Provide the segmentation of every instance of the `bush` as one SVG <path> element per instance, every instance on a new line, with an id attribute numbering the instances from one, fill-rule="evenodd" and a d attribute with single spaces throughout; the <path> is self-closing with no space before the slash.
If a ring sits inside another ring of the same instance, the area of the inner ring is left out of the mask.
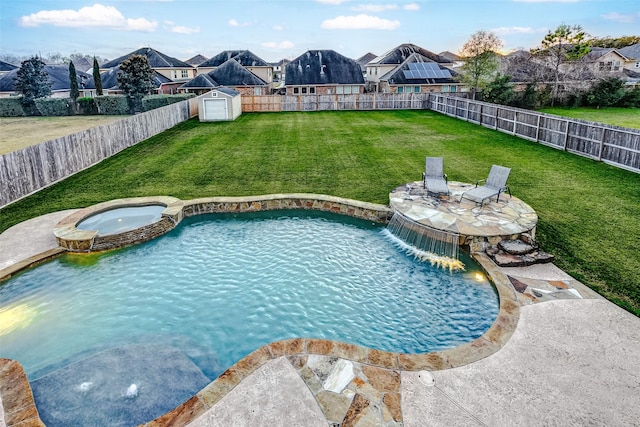
<path id="1" fill-rule="evenodd" d="M 34 100 L 37 109 L 41 116 L 67 116 L 72 115 L 71 100 L 68 98 L 39 98 Z"/>
<path id="2" fill-rule="evenodd" d="M 600 108 L 601 107 L 608 107 L 616 105 L 622 100 L 625 95 L 624 81 L 617 77 L 610 78 L 606 78 L 602 79 L 595 85 L 591 89 L 585 96 L 588 105 Z"/>
<path id="3" fill-rule="evenodd" d="M 142 99 L 142 103 L 143 111 L 147 111 L 162 107 L 191 98 L 196 95 L 190 93 L 184 93 L 186 94 L 166 95 L 151 95 L 147 96 Z"/>
<path id="4" fill-rule="evenodd" d="M 537 95 L 534 83 L 530 83 L 526 85 L 525 90 L 521 92 L 517 92 L 515 96 L 513 101 L 513 105 L 520 108 L 531 109 L 535 109 L 537 106 Z"/>
<path id="5" fill-rule="evenodd" d="M 94 98 L 88 97 L 84 97 L 77 100 L 79 108 L 79 114 L 84 115 L 98 115 L 98 109 L 96 104 Z"/>
<path id="6" fill-rule="evenodd" d="M 104 115 L 125 115 L 129 114 L 129 106 L 128 101 L 126 96 L 122 95 L 110 96 L 98 96 L 94 98 L 99 114 Z"/>
<path id="7" fill-rule="evenodd" d="M 622 99 L 618 103 L 619 106 L 629 108 L 640 108 L 640 86 L 637 86 L 632 89 L 626 91 Z"/>
<path id="8" fill-rule="evenodd" d="M 19 117 L 27 115 L 23 107 L 22 102 L 22 97 L 0 98 L 0 117 Z"/>

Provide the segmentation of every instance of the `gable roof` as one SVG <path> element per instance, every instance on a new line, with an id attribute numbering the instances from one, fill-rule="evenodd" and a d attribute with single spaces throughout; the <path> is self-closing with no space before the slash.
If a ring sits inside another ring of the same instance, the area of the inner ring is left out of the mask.
<path id="1" fill-rule="evenodd" d="M 266 62 L 248 50 L 228 50 L 220 53 L 199 65 L 199 67 L 219 67 L 230 59 L 234 59 L 241 65 L 245 67 L 258 66 L 270 66 Z"/>
<path id="2" fill-rule="evenodd" d="M 155 69 L 162 68 L 193 68 L 191 65 L 176 58 L 171 57 L 164 54 L 149 47 L 144 47 L 108 62 L 101 65 L 100 69 L 119 67 L 123 61 L 129 58 L 133 55 L 139 55 L 146 56 L 151 67 Z"/>
<path id="3" fill-rule="evenodd" d="M 19 67 L 3 61 L 0 61 L 0 71 L 12 71 L 10 70 L 18 69 Z"/>
<path id="4" fill-rule="evenodd" d="M 448 51 L 444 51 L 437 54 L 440 56 L 448 60 L 448 62 L 452 62 L 459 61 L 463 60 L 463 57 L 452 52 Z"/>
<path id="5" fill-rule="evenodd" d="M 378 65 L 401 64 L 410 56 L 414 53 L 418 53 L 432 61 L 440 63 L 446 63 L 450 62 L 448 59 L 416 45 L 408 43 L 410 44 L 402 44 L 379 56 L 369 63 L 373 65 Z"/>
<path id="6" fill-rule="evenodd" d="M 633 45 L 627 46 L 623 48 L 618 49 L 618 51 L 624 55 L 626 57 L 630 59 L 636 59 L 636 60 L 640 59 L 640 43 L 638 43 Z"/>
<path id="7" fill-rule="evenodd" d="M 339 54 L 332 50 L 309 50 L 291 61 L 286 67 L 286 77 L 285 86 L 312 84 L 310 85 L 331 84 L 364 84 L 364 80 L 361 67 L 356 61 Z"/>
<path id="8" fill-rule="evenodd" d="M 45 65 L 43 69 L 48 74 L 48 81 L 52 91 L 60 91 L 69 90 L 71 85 L 69 77 L 69 65 Z M 0 92 L 15 92 L 15 81 L 19 68 L 16 68 L 6 74 L 0 78 Z M 76 70 L 76 74 L 78 78 L 79 88 L 81 89 L 95 89 L 95 86 L 93 76 L 84 72 Z"/>
<path id="9" fill-rule="evenodd" d="M 592 60 L 596 60 L 610 53 L 614 53 L 626 60 L 627 58 L 615 48 L 608 48 L 592 47 L 590 51 L 585 56 L 586 59 Z"/>
<path id="10" fill-rule="evenodd" d="M 356 60 L 356 61 L 360 66 L 363 73 L 366 71 L 366 65 L 371 61 L 377 57 L 378 56 L 370 52 L 366 54 L 357 59 Z"/>
<path id="11" fill-rule="evenodd" d="M 196 89 L 215 88 L 221 86 L 208 74 L 200 74 L 194 78 L 181 86 L 179 88 L 189 88 Z"/>
<path id="12" fill-rule="evenodd" d="M 199 66 L 202 63 L 208 60 L 209 59 L 205 57 L 202 55 L 198 54 L 184 61 L 185 62 L 195 67 Z"/>
<path id="13" fill-rule="evenodd" d="M 427 84 L 443 84 L 456 82 L 455 77 L 457 73 L 451 69 L 444 66 L 423 56 L 418 53 L 413 53 L 400 65 L 384 75 L 380 77 L 380 81 L 387 81 L 391 84 L 397 85 L 400 84 L 412 84 L 416 85 Z M 416 78 L 411 76 L 411 73 L 405 73 L 405 71 L 410 71 L 410 64 L 414 64 L 417 63 L 427 63 L 436 64 L 438 69 L 448 72 L 452 77 L 425 78 L 425 77 Z"/>
<path id="14" fill-rule="evenodd" d="M 267 86 L 267 83 L 241 65 L 239 62 L 234 59 L 229 59 L 214 70 L 208 73 L 209 77 L 210 77 L 221 85 L 228 86 Z"/>
<path id="15" fill-rule="evenodd" d="M 117 79 L 118 75 L 122 74 L 122 70 L 118 67 L 113 67 L 106 71 L 101 74 L 101 79 L 102 85 L 105 90 L 119 90 L 119 83 Z M 173 81 L 165 76 L 161 74 L 156 71 L 154 71 L 153 83 L 156 88 L 160 87 L 163 83 L 173 83 Z"/>

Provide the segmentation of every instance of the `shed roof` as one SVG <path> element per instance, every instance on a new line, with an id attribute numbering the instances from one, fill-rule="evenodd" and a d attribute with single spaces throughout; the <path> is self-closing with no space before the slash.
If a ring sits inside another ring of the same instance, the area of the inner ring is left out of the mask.
<path id="1" fill-rule="evenodd" d="M 270 66 L 265 61 L 250 51 L 248 50 L 226 50 L 214 56 L 208 60 L 200 64 L 199 67 L 219 67 L 230 59 L 234 59 L 241 65 L 245 67 L 258 66 Z"/>
<path id="2" fill-rule="evenodd" d="M 364 80 L 361 67 L 355 60 L 346 57 L 332 50 L 310 50 L 291 61 L 286 67 L 286 86 L 299 85 L 354 84 L 364 84 Z"/>
<path id="3" fill-rule="evenodd" d="M 377 65 L 399 64 L 403 63 L 406 59 L 414 53 L 418 53 L 427 58 L 435 62 L 442 63 L 446 63 L 450 62 L 448 59 L 416 45 L 408 43 L 409 44 L 402 44 L 379 56 L 370 62 L 370 64 Z"/>
<path id="4" fill-rule="evenodd" d="M 149 47 L 144 47 L 125 55 L 103 64 L 99 67 L 102 69 L 111 68 L 120 66 L 123 61 L 129 58 L 133 55 L 139 55 L 146 56 L 151 67 L 155 69 L 160 68 L 193 68 L 191 65 L 176 58 L 168 56 L 160 52 Z"/>
<path id="5" fill-rule="evenodd" d="M 68 65 L 45 65 L 44 70 L 48 76 L 48 81 L 52 91 L 64 91 L 70 89 L 69 69 Z M 19 68 L 17 68 L 12 70 L 0 78 L 0 92 L 15 92 L 15 81 Z M 95 89 L 95 86 L 93 76 L 84 72 L 76 70 L 76 73 L 80 89 Z"/>
<path id="6" fill-rule="evenodd" d="M 240 86 L 267 86 L 267 83 L 245 68 L 234 59 L 230 59 L 209 73 L 207 74 L 215 81 L 222 85 L 235 87 Z"/>

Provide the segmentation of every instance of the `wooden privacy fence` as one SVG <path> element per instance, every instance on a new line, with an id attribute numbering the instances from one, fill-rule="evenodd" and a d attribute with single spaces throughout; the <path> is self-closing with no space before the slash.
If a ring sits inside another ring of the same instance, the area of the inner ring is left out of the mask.
<path id="1" fill-rule="evenodd" d="M 149 138 L 197 115 L 197 100 L 191 99 L 122 119 L 115 122 L 95 127 L 0 156 L 0 208 L 6 205 L 93 165 L 139 142 Z"/>
<path id="2" fill-rule="evenodd" d="M 300 95 L 242 96 L 242 112 L 249 112 L 316 111 L 374 110 L 413 109 L 428 109 L 429 99 L 429 93 L 409 93 L 405 94 L 389 93 L 372 93 L 370 94 L 360 94 Z"/>
<path id="3" fill-rule="evenodd" d="M 640 174 L 640 131 L 631 129 L 574 119 L 462 98 L 432 93 L 430 97 L 429 108 L 435 111 L 536 142 L 601 161 Z"/>

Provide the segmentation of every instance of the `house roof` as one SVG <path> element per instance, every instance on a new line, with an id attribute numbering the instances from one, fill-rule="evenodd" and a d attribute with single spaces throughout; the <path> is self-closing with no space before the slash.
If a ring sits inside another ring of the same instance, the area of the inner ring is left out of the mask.
<path id="1" fill-rule="evenodd" d="M 183 88 L 199 89 L 214 88 L 220 86 L 210 75 L 206 74 L 200 74 L 194 78 L 181 86 L 180 85 L 181 90 Z"/>
<path id="2" fill-rule="evenodd" d="M 76 69 L 76 70 L 85 71 L 83 72 L 91 73 L 93 68 L 93 64 L 89 62 L 90 61 L 86 58 L 84 57 L 73 60 L 73 62 Z"/>
<path id="3" fill-rule="evenodd" d="M 19 67 L 3 61 L 0 61 L 0 71 L 12 71 L 10 70 L 18 69 Z"/>
<path id="4" fill-rule="evenodd" d="M 69 65 L 45 65 L 44 70 L 48 76 L 48 81 L 52 91 L 62 91 L 70 89 L 69 69 Z M 0 92 L 15 92 L 15 81 L 19 68 L 16 68 L 6 74 L 0 78 Z M 95 89 L 95 86 L 93 76 L 84 72 L 76 70 L 76 74 L 78 77 L 78 81 L 80 89 Z"/>
<path id="5" fill-rule="evenodd" d="M 111 68 L 120 66 L 123 61 L 134 55 L 139 55 L 146 56 L 152 69 L 167 68 L 193 68 L 191 65 L 176 58 L 170 57 L 149 47 L 144 47 L 125 55 L 103 64 L 99 67 L 102 69 Z"/>
<path id="6" fill-rule="evenodd" d="M 361 67 L 356 61 L 339 54 L 332 50 L 310 50 L 291 61 L 286 67 L 286 86 L 297 85 L 345 84 L 364 84 L 364 80 Z"/>
<path id="7" fill-rule="evenodd" d="M 610 48 L 592 47 L 589 53 L 586 54 L 585 57 L 590 60 L 596 60 L 612 52 L 618 55 L 622 58 L 626 60 L 626 58 L 619 50 L 614 48 Z"/>
<path id="8" fill-rule="evenodd" d="M 640 43 L 639 43 L 632 45 L 628 46 L 618 49 L 618 51 L 624 55 L 626 57 L 630 59 L 636 59 L 636 60 L 640 59 Z"/>
<path id="9" fill-rule="evenodd" d="M 232 58 L 228 60 L 212 71 L 208 73 L 208 76 L 221 85 L 234 87 L 241 86 L 266 86 L 267 83 L 251 72 L 242 66 L 239 62 Z"/>
<path id="10" fill-rule="evenodd" d="M 464 59 L 463 57 L 452 52 L 448 51 L 444 51 L 437 54 L 440 56 L 446 59 L 450 62 L 460 61 Z"/>
<path id="11" fill-rule="evenodd" d="M 370 64 L 375 65 L 402 64 L 412 53 L 418 53 L 434 62 L 443 63 L 451 62 L 448 59 L 443 57 L 428 50 L 413 44 L 401 44 L 371 61 Z"/>
<path id="12" fill-rule="evenodd" d="M 215 90 L 224 94 L 232 96 L 240 95 L 240 92 L 231 88 L 221 86 L 215 89 Z"/>
<path id="13" fill-rule="evenodd" d="M 245 67 L 258 66 L 270 66 L 266 62 L 248 50 L 228 50 L 220 53 L 199 65 L 199 67 L 219 67 L 230 59 L 234 59 L 241 65 Z"/>
<path id="14" fill-rule="evenodd" d="M 366 70 L 366 65 L 371 61 L 377 57 L 378 56 L 370 52 L 366 54 L 355 60 L 360 66 L 362 71 L 365 72 Z"/>
<path id="15" fill-rule="evenodd" d="M 119 90 L 119 83 L 117 79 L 118 75 L 122 74 L 122 70 L 116 66 L 102 73 L 101 74 L 101 79 L 102 85 L 105 90 Z M 156 71 L 154 71 L 153 83 L 156 88 L 160 87 L 163 83 L 173 83 L 173 81 L 165 76 L 161 74 Z"/>
<path id="16" fill-rule="evenodd" d="M 184 61 L 185 62 L 195 67 L 199 66 L 202 63 L 208 60 L 205 56 L 198 54 Z"/>
<path id="17" fill-rule="evenodd" d="M 384 75 L 380 77 L 380 81 L 387 81 L 391 84 L 397 85 L 400 84 L 412 84 L 416 85 L 427 84 L 438 84 L 453 83 L 457 81 L 453 78 L 458 74 L 455 71 L 425 57 L 418 53 L 413 53 L 400 65 Z M 449 77 L 412 77 L 411 68 L 410 64 L 415 64 L 417 63 L 427 63 L 434 64 L 440 70 L 451 76 Z"/>

